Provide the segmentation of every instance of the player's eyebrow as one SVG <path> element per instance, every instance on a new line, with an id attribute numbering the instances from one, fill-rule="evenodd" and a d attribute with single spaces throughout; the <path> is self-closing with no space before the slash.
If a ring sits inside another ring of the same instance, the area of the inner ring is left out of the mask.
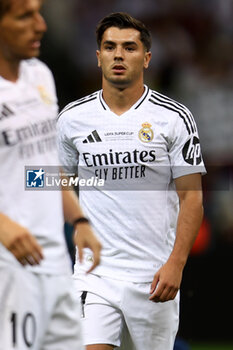
<path id="1" fill-rule="evenodd" d="M 127 41 L 123 43 L 123 46 L 134 46 L 132 45 L 137 46 L 138 46 L 136 42 L 134 41 Z"/>
<path id="2" fill-rule="evenodd" d="M 127 42 L 123 42 L 122 45 L 124 46 L 133 45 L 137 46 L 137 43 L 134 41 L 125 41 Z M 107 40 L 103 42 L 103 45 L 113 45 L 113 46 L 117 45 L 116 42 L 109 40 Z"/>
<path id="3" fill-rule="evenodd" d="M 103 45 L 115 45 L 116 43 L 112 41 L 108 40 L 107 40 L 103 42 Z"/>

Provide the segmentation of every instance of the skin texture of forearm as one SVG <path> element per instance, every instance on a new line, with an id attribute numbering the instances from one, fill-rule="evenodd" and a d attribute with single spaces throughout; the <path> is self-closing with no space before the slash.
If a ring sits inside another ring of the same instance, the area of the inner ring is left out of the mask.
<path id="1" fill-rule="evenodd" d="M 177 225 L 175 244 L 170 256 L 167 261 L 156 273 L 151 285 L 150 297 L 149 299 L 155 302 L 163 302 L 171 300 L 175 298 L 180 287 L 182 278 L 183 270 L 192 246 L 194 242 L 201 224 L 203 215 L 201 180 L 200 174 L 194 174 L 181 177 L 175 181 L 180 203 L 180 208 Z"/>
<path id="2" fill-rule="evenodd" d="M 177 225 L 176 239 L 174 247 L 170 257 L 175 262 L 180 264 L 184 266 L 199 230 L 203 217 L 202 195 L 202 191 L 188 191 L 187 193 L 180 195 L 180 210 Z"/>

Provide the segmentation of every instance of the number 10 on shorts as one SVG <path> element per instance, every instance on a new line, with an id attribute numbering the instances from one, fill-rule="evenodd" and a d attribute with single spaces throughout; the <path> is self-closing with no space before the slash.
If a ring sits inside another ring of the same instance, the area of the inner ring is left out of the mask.
<path id="1" fill-rule="evenodd" d="M 31 348 L 33 345 L 35 341 L 36 333 L 36 321 L 34 315 L 31 313 L 27 313 L 21 318 L 17 313 L 13 312 L 10 318 L 11 326 L 12 342 L 13 348 L 18 348 L 19 342 L 19 338 L 23 339 L 23 341 L 27 348 Z"/>

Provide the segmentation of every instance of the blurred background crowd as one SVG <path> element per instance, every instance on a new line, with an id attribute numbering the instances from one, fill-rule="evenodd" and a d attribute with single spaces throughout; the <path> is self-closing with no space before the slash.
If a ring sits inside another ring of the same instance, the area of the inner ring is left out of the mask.
<path id="1" fill-rule="evenodd" d="M 192 111 L 198 126 L 204 159 L 209 173 L 203 178 L 204 192 L 205 219 L 187 265 L 182 287 L 180 336 L 189 341 L 198 340 L 216 340 L 233 341 L 231 316 L 233 312 L 233 278 L 232 274 L 233 234 L 233 93 L 233 0 L 47 0 L 44 5 L 43 14 L 47 21 L 49 29 L 43 42 L 41 58 L 47 63 L 54 73 L 57 86 L 60 108 L 70 102 L 93 92 L 101 87 L 100 72 L 97 66 L 95 51 L 97 47 L 95 39 L 95 28 L 98 21 L 110 12 L 125 11 L 144 22 L 151 31 L 153 39 L 151 65 L 145 76 L 145 82 L 152 88 L 184 104 Z"/>

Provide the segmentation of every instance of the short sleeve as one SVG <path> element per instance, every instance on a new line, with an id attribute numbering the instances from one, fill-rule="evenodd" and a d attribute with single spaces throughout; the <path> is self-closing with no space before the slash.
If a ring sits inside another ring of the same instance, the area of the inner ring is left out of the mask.
<path id="1" fill-rule="evenodd" d="M 187 110 L 186 116 L 181 114 L 177 115 L 174 121 L 171 131 L 170 140 L 169 155 L 171 167 L 173 178 L 177 178 L 181 176 L 190 174 L 194 173 L 198 173 L 205 174 L 206 170 L 204 165 L 199 137 L 197 127 L 191 112 Z"/>

